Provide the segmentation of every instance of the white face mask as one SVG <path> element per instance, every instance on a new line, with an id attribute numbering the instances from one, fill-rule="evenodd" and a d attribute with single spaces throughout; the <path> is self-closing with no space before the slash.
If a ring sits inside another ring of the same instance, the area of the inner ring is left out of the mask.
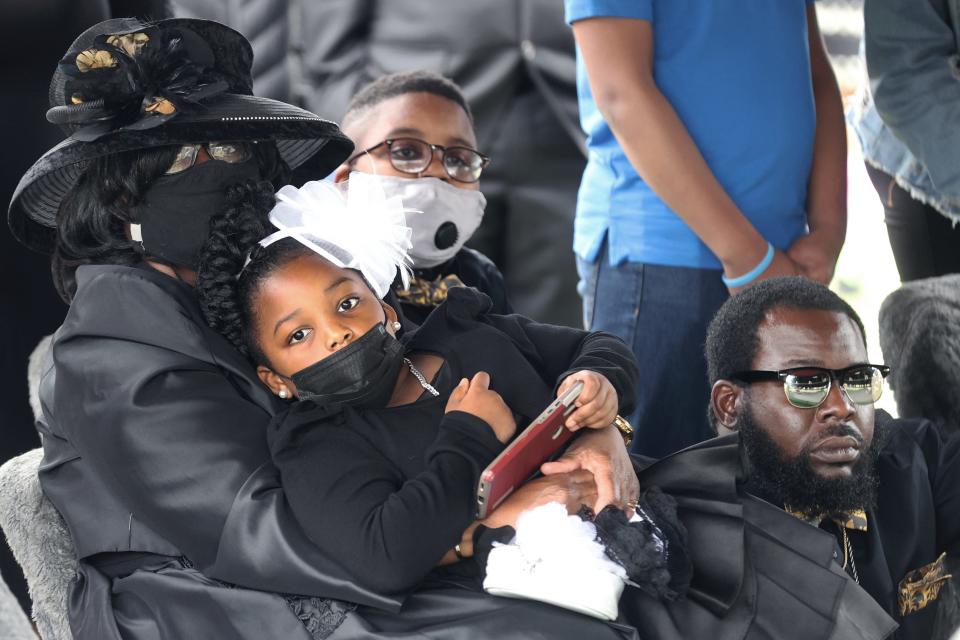
<path id="1" fill-rule="evenodd" d="M 408 217 L 407 223 L 412 229 L 412 249 L 408 252 L 415 269 L 435 267 L 449 260 L 459 251 L 480 225 L 486 203 L 485 197 L 479 191 L 455 187 L 437 178 L 403 178 L 391 176 L 378 176 L 387 198 L 399 196 L 405 209 L 414 210 Z"/>

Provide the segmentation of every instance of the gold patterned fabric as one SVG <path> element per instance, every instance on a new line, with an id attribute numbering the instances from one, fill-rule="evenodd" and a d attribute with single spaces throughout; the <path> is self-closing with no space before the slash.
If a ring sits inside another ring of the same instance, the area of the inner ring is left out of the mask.
<path id="1" fill-rule="evenodd" d="M 901 617 L 924 608 L 939 597 L 941 589 L 952 576 L 946 572 L 945 561 L 946 554 L 942 553 L 937 560 L 912 571 L 907 574 L 900 583 L 898 589 L 898 604 Z"/>
<path id="2" fill-rule="evenodd" d="M 434 307 L 439 305 L 446 300 L 449 288 L 466 286 L 457 275 L 451 274 L 444 276 L 439 276 L 433 280 L 412 276 L 408 289 L 395 290 L 398 299 L 402 302 L 419 306 Z"/>
<path id="3" fill-rule="evenodd" d="M 110 51 L 94 48 L 90 48 L 77 54 L 75 61 L 76 66 L 82 74 L 95 69 L 116 67 L 119 63 Z M 107 44 L 121 50 L 129 56 L 134 57 L 138 55 L 145 44 L 149 41 L 149 37 L 146 33 L 138 32 L 111 36 L 106 39 Z"/>
<path id="4" fill-rule="evenodd" d="M 853 530 L 862 531 L 868 531 L 868 521 L 866 512 L 861 509 L 845 513 L 840 513 L 829 516 L 822 515 L 816 516 L 811 516 L 791 509 L 788 507 L 784 508 L 789 514 L 814 526 L 817 527 L 826 519 L 830 519 L 840 527 Z"/>
<path id="5" fill-rule="evenodd" d="M 87 49 L 77 54 L 75 61 L 76 66 L 81 73 L 85 73 L 94 69 L 115 67 L 118 64 L 116 58 L 108 51 L 93 49 Z"/>
<path id="6" fill-rule="evenodd" d="M 150 113 L 157 113 L 163 115 L 169 115 L 176 112 L 176 108 L 174 104 L 165 98 L 159 97 L 155 97 L 144 101 L 143 108 L 144 111 Z"/>

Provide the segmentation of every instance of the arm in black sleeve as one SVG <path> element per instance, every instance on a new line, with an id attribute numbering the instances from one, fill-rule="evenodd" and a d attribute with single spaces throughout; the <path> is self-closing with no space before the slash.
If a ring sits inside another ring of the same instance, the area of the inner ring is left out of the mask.
<path id="1" fill-rule="evenodd" d="M 475 515 L 474 493 L 481 472 L 503 448 L 486 422 L 464 412 L 450 412 L 443 417 L 438 436 L 426 454 L 426 470 L 405 481 L 400 471 L 347 419 L 347 424 L 307 423 L 302 426 L 281 424 L 270 430 L 274 459 L 280 469 L 286 494 L 300 524 L 314 543 L 335 556 L 346 559 L 355 580 L 361 587 L 380 593 L 400 593 L 415 586 L 459 540 Z"/>
<path id="2" fill-rule="evenodd" d="M 486 317 L 488 322 L 510 336 L 522 351 L 535 361 L 545 381 L 557 385 L 570 374 L 582 370 L 596 371 L 608 379 L 618 394 L 621 414 L 627 414 L 633 410 L 639 373 L 635 355 L 620 338 L 606 332 L 588 332 L 561 326 L 542 324 L 519 315 L 499 316 L 491 314 Z"/>

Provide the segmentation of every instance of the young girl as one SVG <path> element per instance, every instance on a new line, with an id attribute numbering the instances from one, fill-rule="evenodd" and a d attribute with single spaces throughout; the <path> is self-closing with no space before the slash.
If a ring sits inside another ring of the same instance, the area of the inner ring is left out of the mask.
<path id="1" fill-rule="evenodd" d="M 571 514 L 597 497 L 591 473 L 582 470 L 529 482 L 482 523 L 474 522 L 474 494 L 479 475 L 516 432 L 577 380 L 585 384 L 567 428 L 609 428 L 617 413 L 630 410 L 638 370 L 630 350 L 615 336 L 535 323 L 523 317 L 488 314 L 490 299 L 470 288 L 455 288 L 416 332 L 397 340 L 396 311 L 381 301 L 399 269 L 406 277 L 409 234 L 399 202 L 377 202 L 376 182 L 357 173 L 351 180 L 346 205 L 335 186 L 319 183 L 281 189 L 269 219 L 280 230 L 261 241 L 266 234 L 256 219 L 219 219 L 205 250 L 198 289 L 208 322 L 256 361 L 261 380 L 282 399 L 300 398 L 268 428 L 270 447 L 295 516 L 312 542 L 340 557 L 359 585 L 380 593 L 404 593 L 422 581 L 435 566 L 471 556 L 478 524 L 491 528 L 514 524 L 519 511 L 548 501 L 564 502 Z"/>

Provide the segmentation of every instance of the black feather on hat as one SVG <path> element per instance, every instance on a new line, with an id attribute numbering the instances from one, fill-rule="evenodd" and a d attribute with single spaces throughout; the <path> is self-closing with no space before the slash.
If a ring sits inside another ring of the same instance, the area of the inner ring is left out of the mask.
<path id="1" fill-rule="evenodd" d="M 61 200 L 72 188 L 91 160 L 125 151 L 211 141 L 273 140 L 286 164 L 318 179 L 327 175 L 347 157 L 354 147 L 336 124 L 290 104 L 252 95 L 252 49 L 243 35 L 217 22 L 193 19 L 169 19 L 150 23 L 131 18 L 102 21 L 79 36 L 59 63 L 50 86 L 48 120 L 61 126 L 69 137 L 42 156 L 21 178 L 9 206 L 8 221 L 14 237 L 33 250 L 51 252 L 55 242 L 55 219 Z"/>

